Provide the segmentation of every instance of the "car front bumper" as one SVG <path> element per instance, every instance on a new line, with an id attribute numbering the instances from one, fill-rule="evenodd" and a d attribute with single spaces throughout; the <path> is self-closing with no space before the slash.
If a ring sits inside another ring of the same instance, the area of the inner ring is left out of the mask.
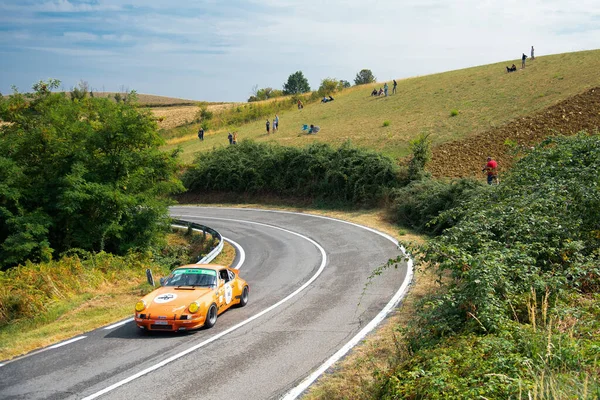
<path id="1" fill-rule="evenodd" d="M 147 318 L 137 313 L 134 318 L 136 324 L 139 328 L 151 331 L 185 331 L 195 329 L 203 326 L 205 322 L 204 316 L 199 316 L 189 319 L 165 319 Z"/>

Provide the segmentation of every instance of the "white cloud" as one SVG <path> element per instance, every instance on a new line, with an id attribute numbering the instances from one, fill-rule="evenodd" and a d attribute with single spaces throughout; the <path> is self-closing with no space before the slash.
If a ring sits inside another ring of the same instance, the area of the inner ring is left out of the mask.
<path id="1" fill-rule="evenodd" d="M 72 41 L 78 42 L 87 41 L 97 41 L 99 38 L 99 36 L 95 34 L 84 32 L 66 32 L 62 34 L 66 38 Z"/>
<path id="2" fill-rule="evenodd" d="M 517 58 L 535 44 L 538 55 L 598 47 L 600 40 L 600 1 L 524 0 L 380 0 L 369 2 L 362 0 L 253 0 L 205 1 L 181 0 L 176 3 L 153 0 L 101 0 L 83 2 L 60 0 L 37 3 L 16 1 L 0 3 L 0 23 L 10 28 L 0 32 L 0 52 L 11 45 L 59 55 L 65 58 L 86 55 L 86 59 L 79 58 L 81 74 L 92 70 L 107 87 L 112 80 L 149 93 L 157 86 L 146 88 L 137 86 L 159 81 L 169 93 L 159 93 L 191 98 L 214 100 L 245 100 L 252 85 L 280 87 L 290 73 L 302 69 L 314 88 L 325 77 L 351 80 L 361 68 L 370 68 L 380 80 L 412 76 Z M 31 82 L 14 82 L 26 87 Z M 144 78 L 137 72 L 142 65 Z"/>
<path id="3" fill-rule="evenodd" d="M 121 7 L 116 4 L 107 4 L 103 2 L 93 3 L 70 2 L 69 0 L 56 0 L 54 1 L 46 2 L 34 8 L 36 11 L 47 12 L 79 12 L 102 11 L 112 10 L 111 11 L 119 10 Z"/>

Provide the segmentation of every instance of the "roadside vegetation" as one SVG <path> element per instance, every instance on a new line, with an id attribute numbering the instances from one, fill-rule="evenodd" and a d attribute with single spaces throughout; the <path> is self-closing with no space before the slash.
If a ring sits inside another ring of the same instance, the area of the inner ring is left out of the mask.
<path id="1" fill-rule="evenodd" d="M 415 316 L 396 329 L 394 347 L 388 347 L 385 359 L 394 361 L 383 369 L 368 372 L 364 380 L 348 385 L 332 385 L 328 378 L 314 388 L 312 398 L 340 398 L 337 393 L 345 393 L 344 398 L 369 399 L 442 398 L 465 399 L 479 398 L 548 399 L 596 399 L 600 397 L 600 361 L 597 356 L 600 343 L 600 222 L 600 180 L 592 173 L 600 164 L 600 136 L 583 134 L 573 137 L 557 137 L 549 139 L 520 159 L 501 185 L 467 189 L 472 195 L 457 207 L 448 209 L 432 219 L 433 223 L 449 219 L 455 223 L 425 244 L 409 246 L 419 265 L 438 275 L 440 286 L 422 299 L 415 308 Z M 400 257 L 389 262 L 388 268 L 401 261 Z M 358 365 L 347 366 L 349 375 Z M 432 196 L 439 188 L 431 186 Z"/>
<path id="2" fill-rule="evenodd" d="M 189 230 L 174 229 L 166 235 L 165 245 L 142 252 L 132 252 L 122 257 L 104 252 L 95 253 L 73 250 L 59 259 L 40 263 L 28 262 L 0 273 L 0 360 L 4 360 L 119 320 L 132 315 L 134 302 L 153 289 L 146 281 L 145 269 L 150 268 L 157 277 L 166 276 L 171 269 L 181 265 L 194 263 L 213 249 L 216 244 L 211 236 Z M 230 266 L 235 257 L 235 250 L 226 242 L 223 252 L 214 262 Z"/>
<path id="3" fill-rule="evenodd" d="M 177 176 L 179 165 L 177 151 L 165 152 L 159 148 L 163 143 L 148 112 L 134 107 L 135 95 L 130 95 L 128 101 L 116 103 L 104 98 L 68 98 L 62 93 L 51 93 L 60 85 L 59 81 L 37 82 L 32 94 L 15 93 L 0 100 L 0 118 L 10 124 L 1 127 L 0 146 L 0 269 L 4 270 L 25 262 L 48 262 L 73 249 L 94 252 L 106 251 L 118 255 L 124 255 L 131 251 L 143 251 L 161 243 L 169 226 L 168 206 L 174 203 L 170 196 L 184 190 Z"/>
<path id="4" fill-rule="evenodd" d="M 244 141 L 240 144 L 201 154 L 192 168 L 188 169 L 182 178 L 189 194 L 197 193 L 226 192 L 240 194 L 250 194 L 286 196 L 334 203 L 372 206 L 382 202 L 385 195 L 394 187 L 400 184 L 398 167 L 391 160 L 374 152 L 354 148 L 348 142 L 336 150 L 325 144 L 315 144 L 302 149 Z"/>

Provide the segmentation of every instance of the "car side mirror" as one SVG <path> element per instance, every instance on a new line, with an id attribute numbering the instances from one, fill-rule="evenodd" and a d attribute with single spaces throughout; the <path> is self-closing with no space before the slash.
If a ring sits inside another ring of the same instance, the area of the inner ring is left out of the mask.
<path id="1" fill-rule="evenodd" d="M 150 269 L 146 269 L 146 275 L 148 283 L 152 286 L 155 286 L 155 282 L 151 271 Z"/>

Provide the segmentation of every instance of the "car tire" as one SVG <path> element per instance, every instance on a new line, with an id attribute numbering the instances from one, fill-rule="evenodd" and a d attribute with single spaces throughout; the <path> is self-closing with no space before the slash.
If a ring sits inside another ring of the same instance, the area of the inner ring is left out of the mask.
<path id="1" fill-rule="evenodd" d="M 207 312 L 204 327 L 208 329 L 213 327 L 216 324 L 217 320 L 217 316 L 218 312 L 217 307 L 213 302 L 209 308 Z"/>
<path id="2" fill-rule="evenodd" d="M 239 307 L 244 307 L 248 302 L 249 295 L 249 291 L 248 286 L 244 286 L 242 293 L 240 297 Z"/>

